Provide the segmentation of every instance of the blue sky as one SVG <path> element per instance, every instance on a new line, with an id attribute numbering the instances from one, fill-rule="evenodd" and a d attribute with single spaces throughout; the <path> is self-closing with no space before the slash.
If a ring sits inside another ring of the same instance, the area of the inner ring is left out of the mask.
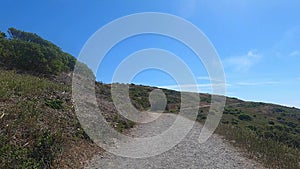
<path id="1" fill-rule="evenodd" d="M 184 18 L 192 23 L 205 33 L 215 47 L 223 64 L 226 76 L 227 86 L 227 95 L 247 100 L 268 102 L 291 106 L 300 107 L 300 14 L 299 10 L 300 1 L 296 0 L 285 1 L 281 0 L 274 1 L 246 0 L 213 1 L 191 0 L 175 0 L 171 1 L 163 0 L 105 0 L 99 1 L 67 0 L 25 1 L 8 0 L 1 2 L 0 30 L 5 31 L 11 26 L 25 31 L 34 32 L 58 45 L 65 51 L 77 57 L 84 44 L 94 32 L 106 24 L 120 17 L 139 12 L 162 12 L 172 14 Z M 127 39 L 116 45 L 106 56 L 97 73 L 97 79 L 108 83 L 116 66 L 127 56 L 136 51 L 146 48 L 161 48 L 172 52 L 181 57 L 192 70 L 202 92 L 210 92 L 210 83 L 204 66 L 195 57 L 192 51 L 178 42 L 169 38 L 156 35 L 144 35 Z M 174 88 L 174 79 L 166 74 L 153 69 L 139 73 L 132 82 L 142 84 Z"/>

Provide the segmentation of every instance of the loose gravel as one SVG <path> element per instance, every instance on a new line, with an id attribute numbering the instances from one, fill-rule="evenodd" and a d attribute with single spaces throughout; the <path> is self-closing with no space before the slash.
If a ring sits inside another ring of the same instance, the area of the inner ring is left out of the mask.
<path id="1" fill-rule="evenodd" d="M 227 142 L 217 135 L 213 135 L 209 140 L 202 144 L 200 144 L 197 140 L 202 127 L 204 126 L 197 122 L 196 122 L 193 128 L 185 138 L 178 144 L 170 150 L 158 155 L 146 158 L 129 158 L 117 156 L 106 151 L 103 155 L 96 155 L 88 164 L 85 168 L 92 169 L 163 169 L 161 168 L 172 169 L 197 169 L 201 168 L 210 169 L 258 169 L 263 168 L 260 164 L 253 160 L 245 158 L 239 151 Z M 131 137 L 148 137 L 156 135 L 164 131 L 172 125 L 177 116 L 178 115 L 164 113 L 159 118 L 152 122 L 144 124 L 137 124 L 130 132 Z M 189 122 L 193 122 L 189 120 Z"/>

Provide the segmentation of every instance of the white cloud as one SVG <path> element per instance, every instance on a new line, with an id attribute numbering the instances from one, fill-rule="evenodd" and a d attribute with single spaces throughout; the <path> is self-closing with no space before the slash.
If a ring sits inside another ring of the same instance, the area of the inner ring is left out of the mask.
<path id="1" fill-rule="evenodd" d="M 231 86 L 230 84 L 216 83 L 214 84 L 208 83 L 204 84 L 188 84 L 178 85 L 174 85 L 158 86 L 160 88 L 165 88 L 175 90 L 181 91 L 198 92 L 206 92 L 211 93 L 213 87 L 217 90 L 222 90 L 224 88 Z"/>
<path id="2" fill-rule="evenodd" d="M 296 50 L 292 52 L 291 51 L 290 56 L 300 56 L 300 51 Z"/>
<path id="3" fill-rule="evenodd" d="M 219 82 L 217 83 L 222 83 L 224 81 L 225 83 L 225 79 L 222 79 L 220 76 L 218 80 L 218 77 L 215 79 L 208 76 L 200 76 L 196 78 L 199 80 L 201 80 L 210 81 L 214 83 Z"/>
<path id="4" fill-rule="evenodd" d="M 200 76 L 196 78 L 199 80 L 210 80 L 210 77 L 206 76 Z"/>
<path id="5" fill-rule="evenodd" d="M 273 81 L 266 81 L 262 82 L 241 82 L 237 83 L 237 85 L 244 86 L 259 86 L 272 85 L 279 84 L 279 82 Z"/>
<path id="6" fill-rule="evenodd" d="M 261 55 L 256 52 L 256 50 L 249 50 L 247 54 L 240 56 L 231 57 L 226 60 L 225 59 L 225 64 L 226 64 L 230 67 L 232 67 L 238 71 L 245 71 L 249 70 L 252 66 L 260 60 L 261 56 Z"/>

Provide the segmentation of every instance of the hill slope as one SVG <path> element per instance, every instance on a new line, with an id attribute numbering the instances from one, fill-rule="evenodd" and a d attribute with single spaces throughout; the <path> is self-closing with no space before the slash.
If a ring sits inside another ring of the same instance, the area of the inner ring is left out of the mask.
<path id="1" fill-rule="evenodd" d="M 4 33 L 0 33 L 0 136 L 0 168 L 81 168 L 84 162 L 96 152 L 103 151 L 92 142 L 82 129 L 74 111 L 71 93 L 71 71 L 73 70 L 76 60 L 73 56 L 63 52 L 59 47 L 33 33 L 29 33 L 10 28 L 9 31 L 10 36 L 8 39 Z M 108 119 L 112 124 L 117 123 L 123 125 L 117 127 L 120 131 L 132 124 L 122 118 L 116 119 Z M 92 77 L 93 75 L 86 65 L 79 63 L 80 69 Z M 115 110 L 110 110 L 108 118 L 117 114 Z"/>
<path id="2" fill-rule="evenodd" d="M 300 167 L 300 109 L 271 104 L 258 102 L 248 102 L 233 98 L 226 97 L 226 104 L 221 121 L 216 131 L 219 134 L 236 146 L 237 146 L 246 151 L 249 156 L 258 160 L 265 164 L 267 167 L 276 168 L 290 168 L 292 169 Z M 145 110 L 149 109 L 149 103 L 147 99 L 150 91 L 157 89 L 154 87 L 130 85 L 131 97 L 133 104 L 143 103 Z M 167 97 L 168 103 L 172 105 L 173 109 L 166 109 L 165 112 L 177 113 L 180 109 L 180 92 L 170 90 L 162 89 Z M 197 121 L 204 123 L 206 119 L 209 109 L 210 100 L 211 96 L 207 94 L 198 94 L 201 100 L 200 107 L 197 118 Z"/>
<path id="3" fill-rule="evenodd" d="M 92 142 L 82 129 L 75 115 L 71 94 L 71 75 L 76 59 L 72 56 L 64 52 L 57 46 L 35 34 L 25 32 L 10 28 L 8 39 L 4 33 L 0 33 L 0 154 L 0 168 L 81 168 L 84 161 L 97 152 L 103 151 Z M 299 168 L 300 146 L 300 113 L 299 109 L 264 103 L 247 102 L 233 98 L 227 98 L 225 110 L 217 132 L 236 145 L 247 151 L 251 157 L 263 162 L 267 166 L 274 168 Z M 126 119 L 117 113 L 111 98 L 110 92 L 111 84 L 96 83 L 96 94 L 99 107 L 104 113 L 107 121 L 120 132 L 132 127 L 134 123 Z M 130 84 L 130 97 L 133 104 L 138 110 L 146 110 L 150 108 L 148 97 L 151 91 L 158 88 L 153 87 Z M 177 113 L 180 108 L 180 92 L 162 89 L 167 97 L 167 106 L 164 112 Z M 201 100 L 199 113 L 197 119 L 200 123 L 205 121 L 211 96 L 207 94 L 199 94 Z M 83 71 L 92 76 L 91 72 L 85 64 L 80 64 Z"/>

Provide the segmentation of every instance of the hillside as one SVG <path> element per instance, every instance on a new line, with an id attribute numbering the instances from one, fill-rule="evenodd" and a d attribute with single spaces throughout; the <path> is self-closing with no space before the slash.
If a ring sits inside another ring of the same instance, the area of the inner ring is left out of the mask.
<path id="1" fill-rule="evenodd" d="M 74 111 L 74 107 L 71 94 L 71 72 L 74 66 L 76 59 L 72 56 L 64 52 L 58 47 L 50 42 L 43 39 L 35 34 L 25 32 L 10 28 L 9 31 L 10 37 L 7 39 L 5 34 L 1 32 L 0 45 L 0 147 L 0 168 L 82 168 L 83 162 L 90 158 L 93 154 L 103 151 L 92 142 L 82 129 Z M 117 123 L 123 125 L 117 127 L 120 131 L 133 125 L 122 118 L 116 119 L 108 119 L 113 126 Z M 81 70 L 92 76 L 91 72 L 84 64 L 80 64 Z M 108 118 L 115 115 L 116 111 L 110 109 Z"/>
<path id="2" fill-rule="evenodd" d="M 236 146 L 247 152 L 248 157 L 255 159 L 272 168 L 299 168 L 300 154 L 300 109 L 288 107 L 278 105 L 259 102 L 249 102 L 240 100 L 236 98 L 232 98 L 226 97 L 226 104 L 221 121 L 216 131 L 219 134 Z M 144 86 L 131 85 L 130 88 L 132 100 L 133 104 L 143 103 L 145 110 L 149 108 L 149 103 L 147 99 L 149 92 L 157 88 Z M 168 104 L 177 105 L 174 109 L 166 109 L 165 112 L 176 113 L 180 111 L 180 92 L 164 89 L 162 89 L 167 97 Z M 206 94 L 199 94 L 201 106 L 198 113 L 197 121 L 204 123 L 206 119 L 209 109 L 210 108 L 204 105 L 210 105 L 210 95 Z"/>
<path id="3" fill-rule="evenodd" d="M 71 92 L 72 71 L 76 62 L 76 58 L 62 51 L 59 47 L 35 34 L 9 28 L 9 38 L 5 33 L 0 33 L 0 151 L 0 168 L 82 168 L 84 162 L 95 154 L 104 151 L 92 142 L 82 129 L 75 115 Z M 235 145 L 246 151 L 250 157 L 259 161 L 272 168 L 299 168 L 300 146 L 300 113 L 299 109 L 264 103 L 247 102 L 234 98 L 227 98 L 224 114 L 216 132 Z M 134 126 L 133 122 L 127 120 L 118 114 L 111 99 L 110 91 L 111 85 L 96 82 L 96 95 L 99 107 L 103 111 L 107 121 L 120 132 Z M 150 108 L 150 104 L 148 98 L 151 91 L 158 88 L 146 86 L 130 84 L 130 97 L 133 104 L 138 110 L 146 110 Z M 164 112 L 177 113 L 180 108 L 180 92 L 162 89 L 167 97 L 167 106 Z M 211 96 L 207 94 L 199 94 L 201 100 L 199 112 L 197 119 L 200 123 L 205 121 L 208 112 Z M 82 62 L 81 67 L 88 75 L 93 76 L 90 70 Z"/>

